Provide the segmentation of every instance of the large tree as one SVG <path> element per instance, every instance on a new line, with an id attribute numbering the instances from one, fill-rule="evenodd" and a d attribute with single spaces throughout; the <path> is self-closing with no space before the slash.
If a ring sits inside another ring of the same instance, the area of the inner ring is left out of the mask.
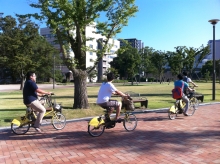
<path id="1" fill-rule="evenodd" d="M 55 54 L 55 49 L 43 38 L 39 35 L 38 31 L 39 27 L 28 19 L 20 18 L 17 20 L 11 16 L 7 16 L 0 19 L 0 67 L 10 69 L 12 80 L 15 81 L 18 76 L 21 80 L 21 84 L 20 89 L 23 89 L 23 83 L 25 79 L 25 73 L 30 70 L 36 70 L 36 72 L 41 73 L 38 75 L 43 77 L 43 73 L 49 76 L 52 66 L 51 58 L 52 60 L 52 54 Z"/>
<path id="2" fill-rule="evenodd" d="M 161 51 L 154 51 L 156 52 L 152 52 L 154 53 L 152 54 L 150 59 L 156 70 L 157 75 L 159 76 L 160 82 L 161 84 L 163 74 L 165 69 L 165 66 L 167 62 L 166 57 L 166 53 Z"/>
<path id="3" fill-rule="evenodd" d="M 140 67 L 140 71 L 145 73 L 145 78 L 147 74 L 151 73 L 155 73 L 156 71 L 156 70 L 150 59 L 153 54 L 155 50 L 153 48 L 149 47 L 144 47 L 146 48 L 141 49 L 139 52 L 141 59 Z"/>
<path id="4" fill-rule="evenodd" d="M 132 83 L 131 83 L 133 86 L 133 79 L 136 74 L 138 74 L 141 59 L 137 49 L 132 47 L 128 42 L 126 45 L 117 52 L 118 54 L 119 55 L 115 58 L 114 58 L 112 62 L 110 62 L 111 67 L 116 68 L 114 69 L 118 70 L 119 74 L 126 79 L 128 78 L 132 79 Z"/>
<path id="5" fill-rule="evenodd" d="M 45 20 L 47 24 L 53 31 L 55 33 L 62 50 L 64 57 L 64 62 L 66 65 L 73 73 L 75 85 L 74 86 L 74 101 L 73 108 L 77 108 L 84 109 L 89 108 L 87 93 L 86 82 L 89 71 L 90 72 L 94 69 L 105 53 L 108 52 L 112 45 L 109 43 L 109 39 L 114 37 L 118 33 L 120 33 L 122 28 L 128 24 L 128 19 L 133 16 L 137 12 L 137 8 L 134 4 L 135 0 L 38 0 L 37 4 L 31 4 L 32 7 L 38 8 L 41 10 L 40 14 L 30 14 L 27 16 L 33 16 L 38 19 Z M 104 38 L 100 44 L 102 44 L 102 49 L 97 52 L 97 61 L 94 62 L 94 67 L 88 71 L 86 68 L 86 51 L 89 49 L 86 46 L 86 42 L 95 38 L 90 38 L 86 37 L 86 27 L 90 25 L 94 24 L 95 21 L 97 30 L 96 33 L 101 34 Z M 66 50 L 66 48 L 70 48 L 74 53 L 74 58 L 70 59 Z M 98 21 L 100 14 L 105 14 L 106 19 L 102 22 Z"/>

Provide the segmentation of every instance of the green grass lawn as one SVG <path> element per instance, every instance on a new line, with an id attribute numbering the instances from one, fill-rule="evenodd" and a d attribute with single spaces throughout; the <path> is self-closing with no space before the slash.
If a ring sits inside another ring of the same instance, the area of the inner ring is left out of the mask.
<path id="1" fill-rule="evenodd" d="M 161 84 L 157 83 L 142 83 L 138 85 L 134 84 L 132 87 L 131 85 L 115 84 L 118 89 L 124 92 L 128 91 L 132 91 L 138 93 L 140 93 L 141 97 L 148 99 L 148 109 L 153 109 L 170 107 L 175 101 L 171 96 L 171 91 L 173 88 L 173 83 L 168 84 L 166 83 Z M 100 86 L 87 87 L 88 91 L 88 98 L 90 106 L 90 109 L 81 110 L 79 109 L 72 109 L 74 99 L 73 98 L 74 92 L 74 88 L 70 87 L 56 88 L 48 91 L 54 92 L 55 94 L 56 102 L 61 103 L 63 107 L 63 113 L 67 119 L 80 118 L 84 117 L 100 115 L 103 111 L 100 107 L 95 105 L 96 100 L 98 91 Z M 0 127 L 9 126 L 12 119 L 21 116 L 25 114 L 26 107 L 24 106 L 22 98 L 22 91 L 15 91 L 13 92 L 0 92 L 0 113 L 1 111 L 0 120 Z M 195 90 L 204 95 L 204 102 L 213 102 L 212 97 L 212 83 L 196 83 L 200 86 Z M 220 102 L 220 84 L 216 82 L 216 98 L 215 102 Z M 116 97 L 114 98 L 120 100 L 120 97 Z"/>

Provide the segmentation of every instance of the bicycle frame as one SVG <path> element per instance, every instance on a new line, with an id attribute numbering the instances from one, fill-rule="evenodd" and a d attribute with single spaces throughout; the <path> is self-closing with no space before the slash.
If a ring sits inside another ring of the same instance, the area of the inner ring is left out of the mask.
<path id="1" fill-rule="evenodd" d="M 182 110 L 185 106 L 185 102 L 182 101 L 182 99 L 178 100 L 176 100 L 175 104 L 172 106 L 171 107 L 169 111 L 175 113 L 176 113 L 181 109 Z"/>
<path id="2" fill-rule="evenodd" d="M 26 112 L 25 116 L 24 116 L 17 118 L 13 119 L 11 123 L 12 123 L 19 126 L 21 125 L 25 125 L 30 123 L 33 122 L 33 121 L 29 119 L 29 115 L 32 114 L 36 120 L 37 117 L 34 111 L 33 110 L 32 108 L 30 113 Z M 50 109 L 48 108 L 52 109 L 50 111 L 46 111 L 46 114 L 45 112 L 44 117 L 49 115 L 52 114 L 54 115 L 52 115 L 53 117 L 56 113 L 56 110 L 54 110 L 53 103 L 51 99 L 52 98 L 47 95 L 45 95 L 41 98 L 45 99 L 46 103 L 49 107 L 45 109 Z M 53 95 L 55 94 L 50 94 Z M 61 108 L 60 111 L 61 113 Z"/>

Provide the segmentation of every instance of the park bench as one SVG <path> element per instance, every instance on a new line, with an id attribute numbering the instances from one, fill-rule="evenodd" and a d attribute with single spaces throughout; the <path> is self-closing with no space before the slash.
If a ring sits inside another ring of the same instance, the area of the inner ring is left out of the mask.
<path id="1" fill-rule="evenodd" d="M 144 107 L 147 108 L 148 106 L 148 100 L 145 98 L 140 97 L 140 95 L 141 94 L 137 93 L 131 91 L 129 91 L 127 92 L 124 93 L 130 95 L 130 96 L 132 99 L 134 104 L 139 103 L 142 108 Z M 123 109 L 124 105 L 122 102 L 122 107 Z"/>
<path id="2" fill-rule="evenodd" d="M 197 93 L 196 91 L 195 96 L 196 98 L 202 102 L 204 101 L 204 95 L 200 93 Z"/>

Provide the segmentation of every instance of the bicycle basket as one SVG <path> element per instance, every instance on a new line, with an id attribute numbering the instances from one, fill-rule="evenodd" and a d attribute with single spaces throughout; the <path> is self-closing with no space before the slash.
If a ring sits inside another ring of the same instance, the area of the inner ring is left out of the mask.
<path id="1" fill-rule="evenodd" d="M 62 108 L 61 104 L 53 103 L 53 107 L 56 112 L 60 112 L 61 113 L 62 112 Z"/>
<path id="2" fill-rule="evenodd" d="M 132 100 L 127 98 L 123 98 L 122 102 L 125 107 L 126 110 L 130 111 L 134 111 L 135 109 L 135 108 L 134 104 Z"/>

